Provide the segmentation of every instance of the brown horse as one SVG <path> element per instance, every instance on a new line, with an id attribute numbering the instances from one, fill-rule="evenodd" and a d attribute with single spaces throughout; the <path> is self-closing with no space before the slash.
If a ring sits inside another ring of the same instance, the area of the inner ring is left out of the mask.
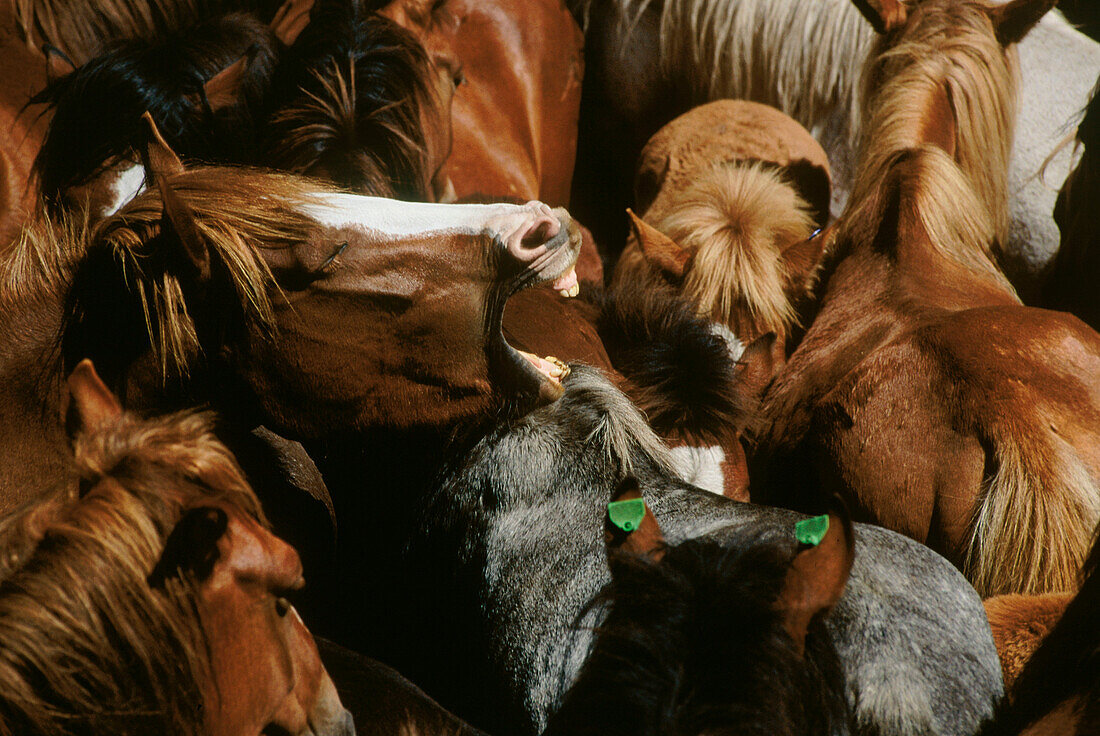
<path id="1" fill-rule="evenodd" d="M 1007 694 L 994 720 L 979 732 L 979 736 L 1095 736 L 1100 726 L 1100 628 L 1096 624 L 1100 611 L 1100 540 L 1094 546 L 1083 568 L 1081 589 L 1063 606 L 1064 610 L 1026 664 Z"/>
<path id="2" fill-rule="evenodd" d="M 508 405 L 519 408 L 560 396 L 560 382 L 503 340 L 500 322 L 508 296 L 524 288 L 561 279 L 573 269 L 580 238 L 567 213 L 534 201 L 524 206 L 416 204 L 342 193 L 314 181 L 283 174 L 219 168 L 185 169 L 160 138 L 154 137 L 148 150 L 150 177 L 158 183 L 97 228 L 73 274 L 62 348 L 68 360 L 90 352 L 107 376 L 132 390 L 178 386 L 181 379 L 224 396 L 227 406 L 242 408 L 292 437 L 321 437 L 339 428 L 436 426 Z"/>
<path id="3" fill-rule="evenodd" d="M 418 35 L 431 57 L 456 60 L 465 81 L 455 92 L 453 111 L 453 149 L 442 173 L 451 180 L 457 199 L 471 196 L 540 199 L 554 205 L 567 205 L 576 149 L 583 63 L 581 30 L 560 0 L 444 0 L 392 0 L 381 12 Z"/>
<path id="4" fill-rule="evenodd" d="M 0 667 L 0 729 L 6 733 L 199 734 L 226 736 L 274 732 L 290 734 L 354 734 L 354 729 L 318 656 L 313 639 L 284 595 L 301 585 L 301 567 L 294 550 L 269 532 L 256 498 L 230 452 L 213 437 L 208 415 L 184 414 L 144 421 L 123 412 L 86 361 L 71 376 L 70 421 L 76 433 L 74 472 L 80 476 L 79 495 L 65 490 L 6 519 L 0 527 L 0 623 L 6 652 Z"/>
<path id="5" fill-rule="evenodd" d="M 4 70 L 0 84 L 0 134 L 4 143 L 0 147 L 0 255 L 5 254 L 18 234 L 19 227 L 33 209 L 34 191 L 29 185 L 32 163 L 44 136 L 46 122 L 24 108 L 46 81 L 46 60 L 41 54 L 25 47 L 16 36 L 12 2 L 2 2 L 0 6 L 0 54 Z"/>
<path id="6" fill-rule="evenodd" d="M 829 170 L 825 152 L 801 126 L 778 111 L 758 103 L 723 100 L 698 107 L 663 127 L 643 149 L 635 184 L 636 204 L 642 220 L 635 219 L 633 234 L 616 267 L 612 283 L 621 286 L 668 281 L 694 303 L 700 313 L 725 326 L 745 345 L 769 332 L 775 332 L 777 366 L 785 357 L 787 338 L 797 325 L 797 311 L 814 282 L 825 239 L 811 238 L 828 220 Z"/>
<path id="7" fill-rule="evenodd" d="M 852 198 L 832 237 L 834 254 L 818 313 L 801 343 L 764 398 L 754 481 L 761 500 L 803 506 L 805 489 L 819 485 L 845 494 L 855 514 L 924 541 L 956 563 L 983 594 L 1072 590 L 1100 513 L 1100 336 L 1070 315 L 1023 307 L 993 260 L 992 249 L 1005 212 L 1005 178 L 1013 115 L 1013 78 L 1004 47 L 1020 39 L 1051 5 L 1047 0 L 1017 0 L 1006 5 L 928 0 L 910 6 L 905 26 L 887 35 L 868 61 L 864 147 Z"/>
<path id="8" fill-rule="evenodd" d="M 988 598 L 983 601 L 1001 662 L 1006 689 L 1010 689 L 1031 656 L 1042 640 L 1057 623 L 1074 594 L 1068 593 L 1051 593 L 1038 595 L 1007 594 Z"/>

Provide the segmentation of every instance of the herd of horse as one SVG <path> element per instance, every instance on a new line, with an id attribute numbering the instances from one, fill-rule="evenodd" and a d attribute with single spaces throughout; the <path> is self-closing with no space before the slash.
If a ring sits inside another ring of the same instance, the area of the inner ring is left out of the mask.
<path id="1" fill-rule="evenodd" d="M 1100 261 L 1094 197 L 1100 182 L 1099 48 L 1043 0 L 112 0 L 4 0 L 0 16 L 0 444 L 0 734 L 173 734 L 339 736 L 354 734 L 820 734 L 986 736 L 1100 733 Z"/>

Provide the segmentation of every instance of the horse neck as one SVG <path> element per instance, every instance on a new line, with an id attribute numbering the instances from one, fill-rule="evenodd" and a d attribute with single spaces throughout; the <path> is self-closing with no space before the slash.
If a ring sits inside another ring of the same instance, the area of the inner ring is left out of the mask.
<path id="1" fill-rule="evenodd" d="M 61 383 L 54 352 L 56 335 L 61 321 L 62 299 L 59 293 L 50 291 L 33 291 L 22 295 L 0 294 L 0 387 L 0 493 L 0 515 L 50 489 L 58 482 L 69 478 L 68 445 L 60 419 Z"/>

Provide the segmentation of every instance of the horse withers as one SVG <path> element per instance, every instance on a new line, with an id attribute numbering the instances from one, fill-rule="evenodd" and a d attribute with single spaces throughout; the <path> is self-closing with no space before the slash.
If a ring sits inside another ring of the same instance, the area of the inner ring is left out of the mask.
<path id="1" fill-rule="evenodd" d="M 231 454 L 213 437 L 209 416 L 185 413 L 146 421 L 125 413 L 86 361 L 72 373 L 69 417 L 79 491 L 64 489 L 3 520 L 0 541 L 4 551 L 0 577 L 0 627 L 4 632 L 3 691 L 0 695 L 0 726 L 13 733 L 140 733 L 236 735 L 266 733 L 351 735 L 355 729 L 319 659 L 313 639 L 285 596 L 302 585 L 301 566 L 294 551 L 268 531 L 259 503 Z"/>

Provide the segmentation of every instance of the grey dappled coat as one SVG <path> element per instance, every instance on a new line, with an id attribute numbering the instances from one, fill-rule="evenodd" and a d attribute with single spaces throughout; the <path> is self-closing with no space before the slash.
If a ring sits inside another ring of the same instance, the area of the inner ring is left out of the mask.
<path id="1" fill-rule="evenodd" d="M 597 370 L 575 365 L 559 401 L 490 431 L 432 494 L 418 537 L 409 543 L 413 558 L 434 548 L 439 555 L 441 538 L 451 547 L 449 559 L 430 568 L 438 575 L 477 581 L 481 623 L 489 657 L 483 704 L 471 706 L 486 720 L 481 726 L 500 733 L 537 733 L 578 671 L 592 641 L 591 626 L 599 621 L 600 611 L 586 611 L 590 601 L 610 579 L 603 533 L 606 506 L 623 476 L 634 474 L 669 543 L 707 536 L 721 542 L 736 525 L 755 524 L 789 535 L 799 513 L 735 502 L 682 483 L 670 468 L 664 448 L 637 410 Z M 826 622 L 846 672 L 849 698 L 862 734 L 973 734 L 1002 692 L 1001 670 L 981 601 L 964 577 L 941 556 L 901 535 L 869 525 L 856 524 L 856 558 L 844 595 Z"/>

